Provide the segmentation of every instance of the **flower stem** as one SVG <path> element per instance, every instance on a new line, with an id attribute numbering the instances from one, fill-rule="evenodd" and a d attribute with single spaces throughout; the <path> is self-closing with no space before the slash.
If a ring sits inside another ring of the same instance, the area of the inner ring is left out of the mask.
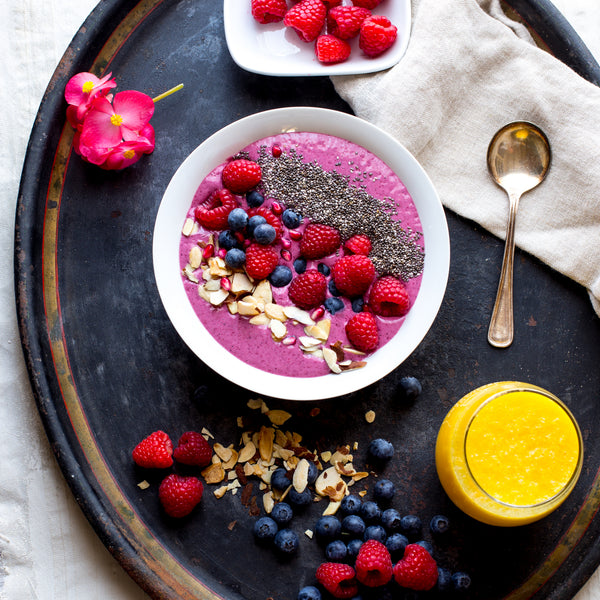
<path id="1" fill-rule="evenodd" d="M 178 91 L 184 87 L 184 83 L 182 83 L 178 85 L 153 98 L 154 103 L 155 103 Z"/>

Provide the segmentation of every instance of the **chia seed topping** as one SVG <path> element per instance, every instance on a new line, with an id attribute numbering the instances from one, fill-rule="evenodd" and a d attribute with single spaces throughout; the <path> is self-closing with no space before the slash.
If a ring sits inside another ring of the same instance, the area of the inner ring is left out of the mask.
<path id="1" fill-rule="evenodd" d="M 262 187 L 265 195 L 279 200 L 288 208 L 293 209 L 312 221 L 332 226 L 338 229 L 343 240 L 360 233 L 368 236 L 372 242 L 371 260 L 380 275 L 392 275 L 407 280 L 418 276 L 422 273 L 424 265 L 424 250 L 418 243 L 423 234 L 402 227 L 393 199 L 389 198 L 378 199 L 369 194 L 363 182 L 373 174 L 360 171 L 357 167 L 352 171 L 355 176 L 352 180 L 335 170 L 327 171 L 316 162 L 304 162 L 302 154 L 291 148 L 275 158 L 265 146 L 261 146 L 257 160 L 262 170 Z"/>

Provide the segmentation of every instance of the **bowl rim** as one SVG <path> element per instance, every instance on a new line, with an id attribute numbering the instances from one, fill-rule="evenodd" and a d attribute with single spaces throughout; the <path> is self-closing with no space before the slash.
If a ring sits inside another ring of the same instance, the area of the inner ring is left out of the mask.
<path id="1" fill-rule="evenodd" d="M 235 121 L 214 133 L 191 152 L 178 168 L 166 188 L 156 215 L 153 239 L 153 261 L 155 280 L 162 303 L 173 326 L 188 347 L 208 366 L 230 381 L 256 393 L 286 400 L 319 400 L 341 396 L 361 389 L 381 379 L 401 364 L 418 346 L 435 320 L 445 293 L 450 265 L 450 241 L 444 209 L 430 178 L 409 151 L 393 137 L 374 125 L 353 115 L 330 109 L 313 107 L 286 107 L 255 113 Z M 421 221 L 425 248 L 425 261 L 422 281 L 414 304 L 397 334 L 386 344 L 369 357 L 367 366 L 338 375 L 332 373 L 315 377 L 293 377 L 265 372 L 244 362 L 233 355 L 210 335 L 196 316 L 183 285 L 179 263 L 179 245 L 182 227 L 194 193 L 202 180 L 212 169 L 247 145 L 259 139 L 286 131 L 307 131 L 337 136 L 362 146 L 388 164 L 400 178 L 410 193 Z"/>

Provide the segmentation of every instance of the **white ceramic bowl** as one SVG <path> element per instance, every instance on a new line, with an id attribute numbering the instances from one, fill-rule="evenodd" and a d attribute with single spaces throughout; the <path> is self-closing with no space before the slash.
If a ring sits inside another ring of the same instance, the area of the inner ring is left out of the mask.
<path id="1" fill-rule="evenodd" d="M 226 378 L 254 392 L 274 397 L 296 400 L 313 400 L 335 397 L 358 390 L 384 377 L 404 361 L 422 341 L 436 317 L 446 289 L 450 256 L 448 229 L 443 208 L 429 177 L 411 154 L 391 136 L 363 120 L 342 112 L 310 107 L 295 107 L 272 110 L 251 115 L 229 125 L 212 135 L 190 154 L 173 176 L 163 196 L 156 219 L 153 242 L 153 263 L 159 294 L 169 317 L 182 339 L 203 362 Z M 196 315 L 184 289 L 179 264 L 179 247 L 182 227 L 196 189 L 209 172 L 248 144 L 265 137 L 292 130 L 322 133 L 347 139 L 363 147 L 379 157 L 398 175 L 411 194 L 422 224 L 425 249 L 425 264 L 419 293 L 400 330 L 390 341 L 368 358 L 368 364 L 365 368 L 317 377 L 289 377 L 265 372 L 249 365 L 234 356 L 208 333 Z"/>
<path id="2" fill-rule="evenodd" d="M 301 41 L 296 32 L 284 26 L 283 22 L 266 24 L 260 24 L 252 16 L 250 9 L 250 0 L 236 0 L 224 0 L 224 21 L 225 35 L 229 51 L 236 64 L 247 71 L 274 76 L 321 76 L 359 74 L 374 72 L 390 68 L 400 61 L 406 50 L 410 35 L 411 13 L 410 0 L 386 0 L 372 11 L 374 14 L 386 16 L 397 27 L 398 36 L 393 46 L 378 57 L 367 58 L 358 47 L 358 38 L 350 40 L 351 50 L 350 58 L 341 64 L 325 65 L 318 62 L 315 55 L 314 44 Z M 350 4 L 349 0 L 343 0 L 343 4 Z"/>

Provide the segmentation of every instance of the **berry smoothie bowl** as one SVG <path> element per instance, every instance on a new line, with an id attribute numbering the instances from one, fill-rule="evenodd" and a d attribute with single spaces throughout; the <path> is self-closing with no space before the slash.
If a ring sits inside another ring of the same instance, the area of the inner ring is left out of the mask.
<path id="1" fill-rule="evenodd" d="M 155 273 L 161 299 L 176 330 L 201 360 L 225 377 L 255 392 L 288 399 L 321 399 L 345 394 L 375 382 L 395 368 L 417 347 L 434 320 L 444 294 L 449 268 L 449 241 L 444 213 L 431 182 L 413 157 L 398 143 L 374 126 L 352 116 L 323 108 L 288 108 L 259 113 L 233 123 L 204 142 L 183 163 L 166 189 L 156 220 L 153 249 Z"/>

